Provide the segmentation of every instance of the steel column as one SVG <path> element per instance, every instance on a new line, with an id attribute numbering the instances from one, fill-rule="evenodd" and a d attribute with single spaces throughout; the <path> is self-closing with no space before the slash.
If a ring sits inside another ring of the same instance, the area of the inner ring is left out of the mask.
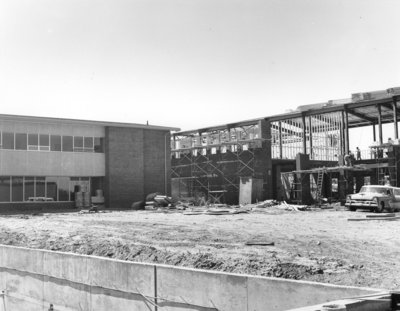
<path id="1" fill-rule="evenodd" d="M 306 133 L 306 128 L 305 115 L 302 115 L 302 119 L 303 135 L 303 154 L 307 154 L 307 150 Z"/>
<path id="2" fill-rule="evenodd" d="M 398 125 L 397 121 L 398 117 L 397 110 L 397 99 L 395 95 L 393 98 L 393 108 L 394 124 L 394 138 L 397 139 L 398 139 Z"/>
<path id="3" fill-rule="evenodd" d="M 310 154 L 310 159 L 313 159 L 314 158 L 313 153 L 312 135 L 312 118 L 313 117 L 309 116 L 309 138 L 310 142 L 309 140 Z"/>
<path id="4" fill-rule="evenodd" d="M 283 153 L 282 140 L 282 123 L 283 122 L 279 121 L 279 148 L 279 152 L 281 160 L 283 158 L 283 154 L 281 153 Z"/>
<path id="5" fill-rule="evenodd" d="M 383 144 L 383 138 L 382 123 L 381 106 L 379 105 L 377 105 L 378 113 L 378 122 L 379 138 L 379 143 L 380 145 Z"/>
<path id="6" fill-rule="evenodd" d="M 341 132 L 340 130 L 341 138 L 341 150 L 342 154 L 344 154 L 346 153 L 345 142 L 345 116 L 344 111 L 341 111 Z"/>
<path id="7" fill-rule="evenodd" d="M 344 111 L 345 127 L 345 132 L 344 130 L 345 138 L 345 154 L 348 154 L 349 150 L 349 130 L 348 123 L 349 125 L 348 116 L 348 111 L 346 110 Z"/>
<path id="8" fill-rule="evenodd" d="M 375 123 L 372 124 L 373 132 L 373 141 L 376 142 L 376 132 Z"/>

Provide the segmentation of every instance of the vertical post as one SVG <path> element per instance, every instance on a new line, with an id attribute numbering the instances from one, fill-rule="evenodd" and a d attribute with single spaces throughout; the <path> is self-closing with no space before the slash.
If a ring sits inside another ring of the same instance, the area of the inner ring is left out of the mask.
<path id="1" fill-rule="evenodd" d="M 345 154 L 348 154 L 349 150 L 349 127 L 348 116 L 348 112 L 345 108 L 344 115 L 344 125 L 345 131 L 344 129 L 345 143 Z"/>
<path id="2" fill-rule="evenodd" d="M 154 296 L 154 311 L 158 311 L 158 293 L 157 286 L 158 288 L 157 279 L 157 267 L 158 266 L 154 265 Z"/>
<path id="3" fill-rule="evenodd" d="M 378 103 L 377 107 L 378 111 L 378 122 L 379 138 L 379 144 L 381 145 L 383 144 L 383 140 L 382 123 L 381 107 Z"/>
<path id="4" fill-rule="evenodd" d="M 312 134 L 312 117 L 310 114 L 309 119 L 309 141 L 310 155 L 310 159 L 314 159 L 313 152 Z"/>
<path id="5" fill-rule="evenodd" d="M 398 139 L 398 125 L 397 121 L 398 117 L 397 110 L 397 99 L 395 95 L 393 98 L 393 108 L 394 124 L 394 138 L 397 139 Z"/>
<path id="6" fill-rule="evenodd" d="M 376 132 L 375 123 L 372 124 L 373 132 L 373 141 L 376 142 Z"/>
<path id="7" fill-rule="evenodd" d="M 307 149 L 306 132 L 306 127 L 305 116 L 303 113 L 302 118 L 303 138 L 303 154 L 307 154 Z"/>
<path id="8" fill-rule="evenodd" d="M 283 157 L 283 153 L 282 155 L 283 152 L 282 139 L 282 123 L 283 122 L 279 121 L 279 148 L 280 159 L 284 158 Z"/>
<path id="9" fill-rule="evenodd" d="M 342 111 L 341 114 L 341 150 L 342 154 L 343 154 L 347 153 L 345 151 L 345 118 L 344 111 Z"/>

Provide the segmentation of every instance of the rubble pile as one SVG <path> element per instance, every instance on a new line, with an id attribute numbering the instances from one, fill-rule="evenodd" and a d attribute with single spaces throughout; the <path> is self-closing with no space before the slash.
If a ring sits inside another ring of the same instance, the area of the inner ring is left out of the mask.
<path id="1" fill-rule="evenodd" d="M 152 193 L 147 195 L 145 201 L 138 202 L 134 202 L 131 208 L 134 210 L 161 211 L 165 212 L 172 211 L 181 211 L 185 215 L 198 215 L 202 214 L 209 215 L 229 215 L 242 213 L 261 212 L 266 212 L 272 210 L 295 211 L 304 211 L 309 210 L 309 206 L 305 205 L 295 205 L 289 204 L 284 201 L 280 202 L 275 200 L 267 200 L 260 202 L 249 204 L 234 205 L 210 203 L 204 200 L 200 201 L 193 197 L 188 197 L 176 199 L 160 193 Z"/>

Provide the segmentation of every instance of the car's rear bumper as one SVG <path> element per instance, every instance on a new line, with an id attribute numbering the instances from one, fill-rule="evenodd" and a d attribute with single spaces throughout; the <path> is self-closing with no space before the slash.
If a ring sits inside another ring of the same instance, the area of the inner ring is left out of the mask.
<path id="1" fill-rule="evenodd" d="M 345 202 L 345 206 L 347 207 L 351 207 L 368 208 L 372 208 L 377 207 L 377 202 L 373 201 L 360 201 L 352 200 L 348 200 Z"/>

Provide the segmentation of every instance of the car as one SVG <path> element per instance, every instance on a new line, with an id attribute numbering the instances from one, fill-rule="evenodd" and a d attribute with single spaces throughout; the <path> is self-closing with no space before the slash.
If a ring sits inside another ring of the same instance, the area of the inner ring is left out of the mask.
<path id="1" fill-rule="evenodd" d="M 358 194 L 352 194 L 347 196 L 345 205 L 349 210 L 354 211 L 360 208 L 365 209 L 369 209 L 374 212 L 379 213 L 386 209 L 386 210 L 390 212 L 400 209 L 400 188 L 395 187 L 391 186 L 381 185 L 363 185 Z"/>

